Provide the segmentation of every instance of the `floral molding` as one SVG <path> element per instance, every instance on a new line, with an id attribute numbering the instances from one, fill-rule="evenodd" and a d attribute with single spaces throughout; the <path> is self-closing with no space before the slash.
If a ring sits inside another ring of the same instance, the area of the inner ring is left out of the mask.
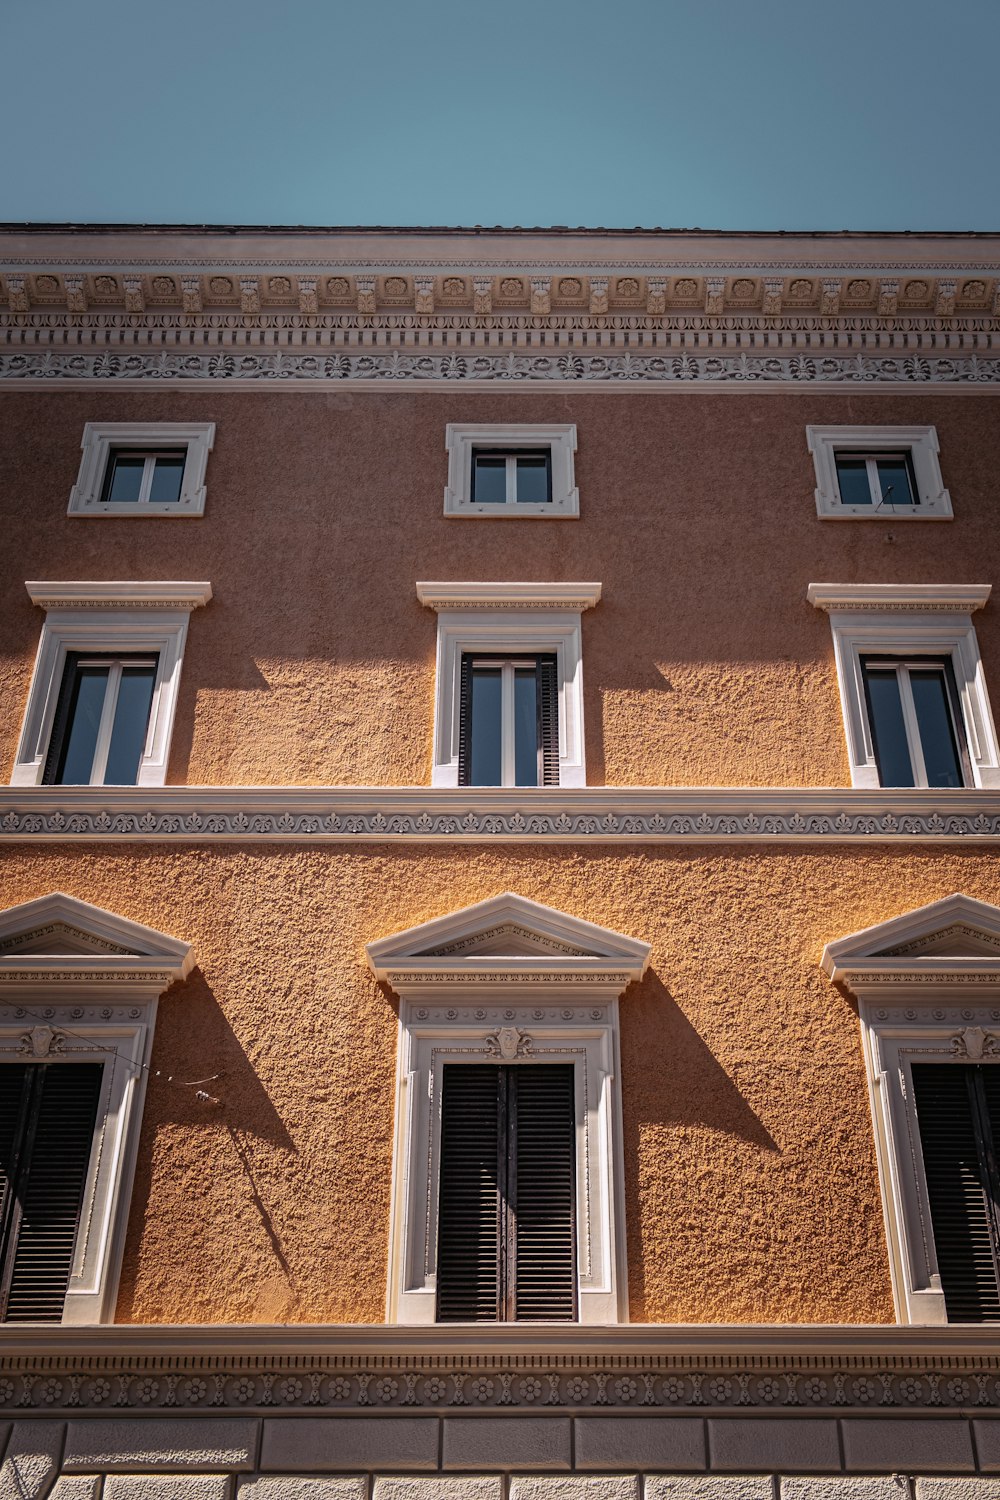
<path id="1" fill-rule="evenodd" d="M 1000 841 L 1000 792 L 956 790 L 651 788 L 514 789 L 326 788 L 203 788 L 16 787 L 0 789 L 0 841 L 200 842 L 365 842 L 747 843 L 932 842 L 989 843 Z"/>

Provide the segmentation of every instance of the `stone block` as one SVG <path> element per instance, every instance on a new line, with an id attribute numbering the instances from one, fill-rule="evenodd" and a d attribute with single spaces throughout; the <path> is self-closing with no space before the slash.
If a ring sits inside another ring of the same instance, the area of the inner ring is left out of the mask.
<path id="1" fill-rule="evenodd" d="M 96 1500 L 101 1488 L 101 1476 L 96 1474 L 90 1475 L 82 1474 L 78 1475 L 62 1475 L 58 1478 L 48 1500 Z"/>
<path id="2" fill-rule="evenodd" d="M 975 1464 L 968 1421 L 960 1418 L 897 1419 L 873 1418 L 842 1419 L 845 1467 L 848 1471 L 862 1473 L 889 1472 L 917 1473 L 954 1470 L 975 1471 Z"/>
<path id="3" fill-rule="evenodd" d="M 239 1479 L 237 1491 L 238 1500 L 366 1500 L 368 1484 L 367 1479 L 360 1475 L 339 1477 L 319 1478 L 296 1475 L 258 1475 Z"/>
<path id="4" fill-rule="evenodd" d="M 706 1469 L 706 1459 L 703 1421 L 697 1418 L 668 1415 L 642 1416 L 617 1416 L 579 1417 L 576 1422 L 575 1464 L 579 1469 L 650 1470 L 684 1471 Z"/>
<path id="5" fill-rule="evenodd" d="M 170 1418 L 126 1416 L 69 1422 L 63 1468 L 69 1472 L 92 1471 L 138 1473 L 161 1471 L 222 1472 L 254 1469 L 259 1423 L 253 1419 L 192 1415 Z"/>
<path id="6" fill-rule="evenodd" d="M 893 1474 L 881 1476 L 858 1476 L 827 1478 L 794 1476 L 782 1477 L 779 1482 L 781 1500 L 909 1500 L 908 1480 L 902 1475 Z"/>
<path id="7" fill-rule="evenodd" d="M 572 1467 L 570 1420 L 566 1417 L 549 1416 L 527 1417 L 478 1417 L 444 1418 L 443 1454 L 442 1467 L 446 1469 L 568 1469 Z"/>
<path id="8" fill-rule="evenodd" d="M 231 1493 L 232 1477 L 224 1474 L 181 1473 L 177 1474 L 110 1474 L 104 1484 L 104 1500 L 227 1500 Z"/>
<path id="9" fill-rule="evenodd" d="M 59 1473 L 59 1460 L 63 1442 L 64 1424 L 60 1422 L 36 1421 L 18 1421 L 13 1424 L 0 1472 L 0 1500 L 41 1500 L 48 1495 Z"/>
<path id="10" fill-rule="evenodd" d="M 1000 1471 L 1000 1420 L 987 1418 L 983 1419 L 977 1418 L 972 1423 L 979 1468 L 986 1473 Z"/>
<path id="11" fill-rule="evenodd" d="M 373 1500 L 503 1500 L 504 1482 L 501 1474 L 487 1476 L 469 1475 L 442 1475 L 434 1477 L 381 1477 L 375 1479 Z"/>
<path id="12" fill-rule="evenodd" d="M 836 1422 L 830 1419 L 773 1417 L 769 1418 L 709 1418 L 708 1433 L 710 1465 L 712 1469 L 802 1473 L 813 1471 L 839 1472 L 840 1456 Z"/>
<path id="13" fill-rule="evenodd" d="M 303 1470 L 317 1472 L 400 1469 L 436 1470 L 438 1453 L 438 1421 L 435 1417 L 387 1416 L 359 1417 L 315 1417 L 266 1418 L 264 1422 L 260 1467 L 262 1471 L 285 1473 Z"/>
<path id="14" fill-rule="evenodd" d="M 915 1482 L 916 1500 L 1000 1500 L 1000 1478 L 974 1477 L 918 1477 Z"/>
<path id="15" fill-rule="evenodd" d="M 695 1476 L 649 1476 L 644 1481 L 644 1500 L 774 1500 L 773 1485 L 770 1477 L 754 1476 L 699 1475 Z"/>
<path id="16" fill-rule="evenodd" d="M 620 1475 L 601 1477 L 577 1475 L 566 1477 L 528 1475 L 511 1477 L 510 1500 L 639 1500 L 640 1481 L 638 1475 Z"/>

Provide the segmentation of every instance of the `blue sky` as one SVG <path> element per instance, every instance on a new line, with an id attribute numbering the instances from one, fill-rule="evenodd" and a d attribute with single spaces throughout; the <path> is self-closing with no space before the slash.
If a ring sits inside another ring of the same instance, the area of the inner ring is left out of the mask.
<path id="1" fill-rule="evenodd" d="M 1000 229 L 1000 0 L 655 0 L 377 0 L 34 0 L 5 2 L 0 30 L 4 52 L 3 113 L 7 143 L 0 180 L 0 216 L 3 220 L 297 224 L 545 224 L 738 228 Z"/>

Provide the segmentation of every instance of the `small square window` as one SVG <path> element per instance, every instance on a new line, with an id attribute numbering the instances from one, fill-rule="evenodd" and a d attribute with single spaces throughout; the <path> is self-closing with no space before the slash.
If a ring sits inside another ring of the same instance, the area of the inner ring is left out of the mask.
<path id="1" fill-rule="evenodd" d="M 449 479 L 445 494 L 445 515 L 512 519 L 539 518 L 576 518 L 579 513 L 579 498 L 574 481 L 575 425 L 449 424 L 446 429 L 446 446 L 449 456 Z"/>
<path id="2" fill-rule="evenodd" d="M 205 473 L 208 455 L 214 443 L 215 424 L 148 423 L 87 424 L 84 431 L 80 472 L 69 501 L 69 515 L 137 516 L 202 515 L 205 503 Z"/>
<path id="3" fill-rule="evenodd" d="M 809 450 L 814 458 L 817 483 L 815 494 L 817 513 L 821 519 L 944 520 L 953 518 L 950 495 L 943 486 L 938 457 L 938 440 L 934 427 L 810 427 L 806 427 Z"/>

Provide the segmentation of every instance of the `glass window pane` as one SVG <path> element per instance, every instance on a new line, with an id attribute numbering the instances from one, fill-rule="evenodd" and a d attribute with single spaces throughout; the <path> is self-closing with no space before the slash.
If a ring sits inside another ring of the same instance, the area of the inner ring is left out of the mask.
<path id="1" fill-rule="evenodd" d="M 105 785 L 135 785 L 147 732 L 155 674 L 155 666 L 129 667 L 125 666 L 122 672 L 104 780 Z"/>
<path id="2" fill-rule="evenodd" d="M 473 668 L 472 677 L 470 781 L 473 786 L 500 786 L 502 778 L 501 739 L 501 669 L 491 668 Z"/>
<path id="3" fill-rule="evenodd" d="M 871 489 L 868 478 L 866 460 L 862 458 L 850 458 L 836 455 L 836 466 L 841 503 L 845 505 L 872 505 Z"/>
<path id="4" fill-rule="evenodd" d="M 911 787 L 915 784 L 907 740 L 896 670 L 865 670 L 871 719 L 871 726 L 881 785 L 885 787 Z"/>
<path id="5" fill-rule="evenodd" d="M 960 758 L 955 740 L 944 672 L 941 668 L 922 670 L 911 670 L 909 675 L 919 729 L 921 747 L 929 787 L 960 787 L 964 785 Z"/>
<path id="6" fill-rule="evenodd" d="M 111 470 L 109 483 L 106 487 L 105 500 L 117 503 L 129 503 L 138 502 L 145 463 L 145 457 L 112 454 L 110 461 Z"/>
<path id="7" fill-rule="evenodd" d="M 160 456 L 156 458 L 150 494 L 149 498 L 151 503 L 165 503 L 176 502 L 180 500 L 182 482 L 185 463 L 184 454 Z"/>
<path id="8" fill-rule="evenodd" d="M 515 671 L 515 785 L 520 786 L 538 786 L 538 743 L 536 689 L 536 673 L 534 668 L 522 668 Z"/>
<path id="9" fill-rule="evenodd" d="M 877 470 L 883 503 L 894 505 L 911 505 L 917 502 L 913 491 L 908 463 L 904 457 L 877 459 Z"/>
<path id="10" fill-rule="evenodd" d="M 518 503 L 549 503 L 551 499 L 550 466 L 548 454 L 540 453 L 536 455 L 519 455 L 516 461 L 516 499 Z"/>
<path id="11" fill-rule="evenodd" d="M 472 502 L 479 504 L 506 504 L 506 460 L 505 456 L 487 455 L 473 453 Z"/>
<path id="12" fill-rule="evenodd" d="M 75 688 L 58 782 L 62 784 L 83 785 L 89 784 L 93 768 L 94 757 L 109 673 L 109 667 L 82 667 L 77 670 Z"/>

